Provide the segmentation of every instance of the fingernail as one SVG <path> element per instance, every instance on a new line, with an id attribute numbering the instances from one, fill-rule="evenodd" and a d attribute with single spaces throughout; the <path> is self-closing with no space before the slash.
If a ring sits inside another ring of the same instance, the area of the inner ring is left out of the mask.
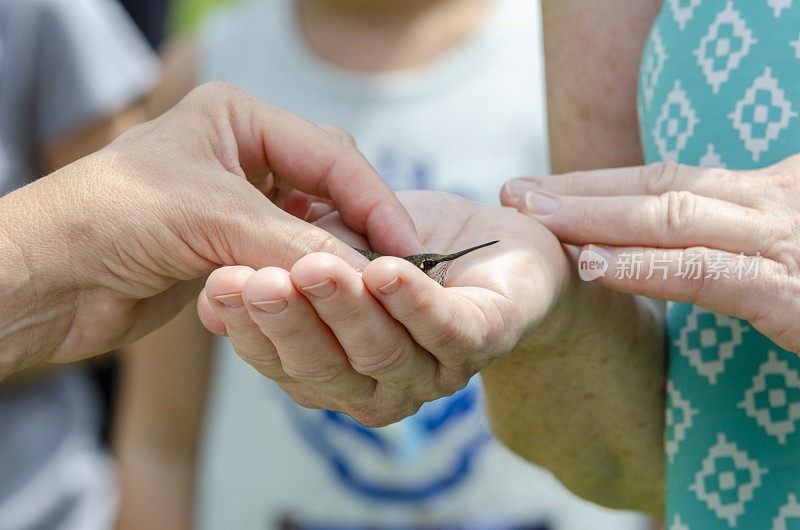
<path id="1" fill-rule="evenodd" d="M 312 202 L 304 217 L 303 221 L 315 220 L 319 219 L 324 216 L 334 211 L 333 207 L 325 203 L 321 202 Z"/>
<path id="2" fill-rule="evenodd" d="M 379 291 L 384 294 L 391 294 L 395 292 L 399 289 L 401 283 L 399 277 L 395 277 L 392 281 L 383 286 L 378 288 Z"/>
<path id="3" fill-rule="evenodd" d="M 262 311 L 267 313 L 276 314 L 284 310 L 288 305 L 288 301 L 285 297 L 280 299 L 267 301 L 253 302 L 249 303 Z"/>
<path id="4" fill-rule="evenodd" d="M 307 292 L 316 297 L 323 298 L 331 296 L 335 291 L 335 284 L 330 278 L 318 284 L 300 288 L 304 291 Z"/>
<path id="5" fill-rule="evenodd" d="M 532 191 L 525 194 L 524 207 L 524 213 L 531 213 L 537 215 L 549 215 L 555 213 L 558 207 L 558 202 L 556 198 L 537 191 Z"/>
<path id="6" fill-rule="evenodd" d="M 541 187 L 537 179 L 525 178 L 518 178 L 507 181 L 504 186 L 507 194 L 513 197 L 519 197 L 523 195 L 527 192 Z"/>
<path id="7" fill-rule="evenodd" d="M 230 308 L 234 308 L 239 307 L 243 305 L 242 294 L 240 293 L 232 293 L 234 294 L 222 295 L 214 297 L 217 301 Z"/>

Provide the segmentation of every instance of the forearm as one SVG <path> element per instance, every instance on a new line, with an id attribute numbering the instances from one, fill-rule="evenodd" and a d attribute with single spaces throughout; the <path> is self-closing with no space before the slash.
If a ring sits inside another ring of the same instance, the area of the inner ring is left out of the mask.
<path id="1" fill-rule="evenodd" d="M 168 528 L 177 530 L 193 528 L 191 522 L 195 459 L 181 455 L 158 454 L 152 451 L 139 452 L 132 450 L 127 452 L 124 462 L 124 473 L 122 477 L 123 497 L 117 523 L 118 530 L 149 528 Z"/>
<path id="2" fill-rule="evenodd" d="M 651 301 L 616 293 L 576 279 L 574 301 L 566 309 L 570 323 L 550 340 L 542 341 L 539 331 L 524 341 L 509 355 L 482 372 L 486 390 L 489 418 L 495 434 L 510 448 L 525 458 L 549 469 L 572 491 L 594 502 L 611 507 L 641 510 L 661 518 L 663 498 L 664 340 L 661 310 Z"/>
<path id="3" fill-rule="evenodd" d="M 542 0 L 542 7 L 551 166 L 553 173 L 608 167 L 616 167 L 641 164 L 642 159 L 637 121 L 636 96 L 639 61 L 649 29 L 661 6 L 663 0 Z"/>

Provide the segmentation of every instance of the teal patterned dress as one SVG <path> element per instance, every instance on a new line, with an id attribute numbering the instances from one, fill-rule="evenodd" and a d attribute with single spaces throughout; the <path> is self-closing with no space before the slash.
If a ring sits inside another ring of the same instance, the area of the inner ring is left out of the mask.
<path id="1" fill-rule="evenodd" d="M 779 348 L 747 323 L 688 304 L 668 304 L 669 372 L 666 423 L 667 526 L 668 530 L 733 528 L 752 529 L 800 529 L 800 357 Z M 666 0 L 651 32 L 641 60 L 639 88 L 639 117 L 646 162 L 669 160 L 692 165 L 750 169 L 771 165 L 800 150 L 800 0 Z"/>

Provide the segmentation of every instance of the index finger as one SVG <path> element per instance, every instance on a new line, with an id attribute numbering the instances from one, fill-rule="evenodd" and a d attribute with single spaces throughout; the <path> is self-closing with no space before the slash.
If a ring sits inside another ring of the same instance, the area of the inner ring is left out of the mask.
<path id="1" fill-rule="evenodd" d="M 604 196 L 658 195 L 671 191 L 690 191 L 695 194 L 711 198 L 716 198 L 747 206 L 754 206 L 751 198 L 756 196 L 749 179 L 743 178 L 743 172 L 734 172 L 717 168 L 704 168 L 665 162 L 641 166 L 602 169 L 569 173 L 542 178 L 521 178 L 508 181 L 501 190 L 501 201 L 508 206 L 515 206 L 527 190 L 538 189 L 563 195 L 586 196 Z"/>
<path id="2" fill-rule="evenodd" d="M 347 141 L 341 136 L 291 113 L 268 104 L 234 87 L 219 84 L 211 86 L 208 90 L 220 90 L 227 104 L 229 127 L 233 136 L 233 144 L 223 145 L 222 161 L 227 166 L 231 164 L 255 172 L 268 169 L 300 191 L 331 200 L 349 227 L 368 236 L 372 247 L 382 253 L 404 256 L 420 252 L 422 248 L 411 217 L 393 193 L 352 142 Z"/>

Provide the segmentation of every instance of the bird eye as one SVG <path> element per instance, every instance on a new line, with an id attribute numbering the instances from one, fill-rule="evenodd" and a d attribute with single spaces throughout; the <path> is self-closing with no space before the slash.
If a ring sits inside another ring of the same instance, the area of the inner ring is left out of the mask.
<path id="1" fill-rule="evenodd" d="M 424 271 L 428 271 L 433 268 L 436 264 L 436 262 L 431 260 L 426 260 L 421 263 L 420 268 Z"/>

